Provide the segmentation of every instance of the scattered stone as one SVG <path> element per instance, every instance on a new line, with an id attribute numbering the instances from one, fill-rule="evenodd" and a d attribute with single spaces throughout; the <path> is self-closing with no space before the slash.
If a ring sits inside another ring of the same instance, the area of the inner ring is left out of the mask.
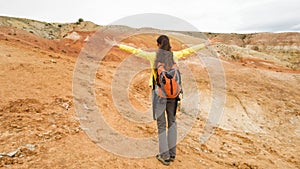
<path id="1" fill-rule="evenodd" d="M 70 106 L 68 102 L 66 103 L 62 103 L 62 107 L 63 107 L 67 110 L 69 110 Z"/>
<path id="2" fill-rule="evenodd" d="M 34 119 L 39 122 L 41 122 L 45 119 L 41 117 Z"/>
<path id="3" fill-rule="evenodd" d="M 6 154 L 6 156 L 13 157 L 18 153 L 19 149 L 12 151 Z"/>
<path id="4" fill-rule="evenodd" d="M 69 110 L 70 109 L 72 105 L 72 101 L 67 99 L 60 98 L 56 98 L 55 102 L 62 107 L 67 110 Z"/>
<path id="5" fill-rule="evenodd" d="M 220 154 L 216 155 L 220 158 L 226 158 L 226 155 L 222 153 L 218 153 Z"/>
<path id="6" fill-rule="evenodd" d="M 55 59 L 59 59 L 61 57 L 56 55 L 55 56 L 51 54 L 47 55 L 51 58 Z"/>
<path id="7" fill-rule="evenodd" d="M 58 127 L 54 124 L 50 126 L 52 127 L 50 128 L 53 128 L 54 129 Z"/>
<path id="8" fill-rule="evenodd" d="M 64 38 L 68 39 L 72 39 L 70 40 L 76 41 L 80 39 L 81 37 L 77 32 L 73 32 L 69 34 Z"/>
<path id="9" fill-rule="evenodd" d="M 80 126 L 81 130 L 85 131 L 89 131 L 89 128 L 87 128 Z"/>
<path id="10" fill-rule="evenodd" d="M 87 36 L 84 40 L 84 42 L 88 42 L 89 40 L 89 36 Z"/>
<path id="11" fill-rule="evenodd" d="M 57 135 L 56 137 L 55 135 L 55 140 L 59 140 L 63 137 L 61 135 Z"/>
<path id="12" fill-rule="evenodd" d="M 20 126 L 16 124 L 11 124 L 11 127 L 15 129 L 22 129 L 22 126 Z"/>
<path id="13" fill-rule="evenodd" d="M 51 59 L 52 64 L 53 63 L 58 63 L 53 59 Z"/>
<path id="14" fill-rule="evenodd" d="M 205 144 L 201 144 L 201 150 L 206 153 L 211 152 Z"/>
<path id="15" fill-rule="evenodd" d="M 8 157 L 12 159 L 12 158 L 17 156 L 18 157 L 23 157 L 27 155 L 31 155 L 34 154 L 35 146 L 36 145 L 31 144 L 27 144 L 24 146 L 22 146 L 18 148 L 17 149 L 7 153 L 0 153 L 0 159 L 6 157 Z M 12 161 L 10 160 L 6 160 L 9 164 L 12 164 L 8 161 Z M 14 162 L 12 163 L 17 163 L 18 162 Z"/>
<path id="16" fill-rule="evenodd" d="M 26 144 L 25 147 L 26 148 L 30 150 L 30 151 L 34 151 L 36 146 L 32 144 Z"/>
<path id="17" fill-rule="evenodd" d="M 75 131 L 75 133 L 79 133 L 80 129 L 81 128 L 76 128 Z"/>

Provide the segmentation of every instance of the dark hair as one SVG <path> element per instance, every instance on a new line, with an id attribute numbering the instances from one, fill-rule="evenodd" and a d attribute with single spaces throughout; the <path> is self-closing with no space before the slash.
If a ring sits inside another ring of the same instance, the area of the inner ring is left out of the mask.
<path id="1" fill-rule="evenodd" d="M 171 50 L 171 46 L 170 45 L 168 36 L 164 35 L 162 35 L 158 37 L 157 40 L 158 45 L 159 43 L 159 48 L 165 50 L 170 51 Z"/>
<path id="2" fill-rule="evenodd" d="M 158 37 L 157 42 L 159 46 L 159 49 L 158 49 L 156 58 L 154 66 L 155 66 L 155 70 L 157 70 L 158 63 L 164 63 L 165 67 L 167 70 L 171 68 L 175 62 L 174 63 L 173 54 L 171 51 L 171 47 L 168 36 L 164 35 L 162 35 Z"/>

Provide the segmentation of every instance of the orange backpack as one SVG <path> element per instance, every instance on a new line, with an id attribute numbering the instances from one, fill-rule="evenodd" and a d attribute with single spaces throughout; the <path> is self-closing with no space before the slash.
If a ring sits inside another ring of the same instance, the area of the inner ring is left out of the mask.
<path id="1" fill-rule="evenodd" d="M 157 95 L 163 98 L 175 98 L 180 94 L 181 90 L 181 78 L 179 70 L 176 64 L 173 65 L 171 69 L 167 70 L 166 71 L 165 66 L 163 63 L 159 63 L 157 69 L 157 92 L 156 90 Z"/>

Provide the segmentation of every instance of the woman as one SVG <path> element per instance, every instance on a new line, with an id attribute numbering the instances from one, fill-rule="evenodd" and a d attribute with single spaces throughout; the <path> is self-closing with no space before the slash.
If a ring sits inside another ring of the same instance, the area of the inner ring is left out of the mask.
<path id="1" fill-rule="evenodd" d="M 118 46 L 122 50 L 135 55 L 142 58 L 149 60 L 151 67 L 151 76 L 149 82 L 149 86 L 152 87 L 152 99 L 153 117 L 157 122 L 159 138 L 159 154 L 155 157 L 165 165 L 169 165 L 173 161 L 175 160 L 176 154 L 177 130 L 176 121 L 176 112 L 177 108 L 178 98 L 162 98 L 158 96 L 155 89 L 159 87 L 157 84 L 157 72 L 158 64 L 161 63 L 170 67 L 175 63 L 178 63 L 178 60 L 184 57 L 192 54 L 204 48 L 213 43 L 209 41 L 209 42 L 205 44 L 201 44 L 188 48 L 184 49 L 180 51 L 171 51 L 171 47 L 169 39 L 167 35 L 162 35 L 157 38 L 157 44 L 158 48 L 159 48 L 157 52 L 149 52 L 138 49 L 122 44 L 118 44 L 113 41 L 108 41 L 106 38 L 106 41 L 114 46 Z M 168 127 L 168 131 L 166 131 L 166 123 L 165 112 L 167 115 Z"/>

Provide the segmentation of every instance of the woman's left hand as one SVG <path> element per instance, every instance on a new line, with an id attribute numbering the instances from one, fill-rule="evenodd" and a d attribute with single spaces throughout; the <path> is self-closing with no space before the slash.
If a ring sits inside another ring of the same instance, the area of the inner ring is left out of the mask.
<path id="1" fill-rule="evenodd" d="M 220 41 L 216 38 L 210 39 L 212 40 L 208 39 L 208 41 L 204 44 L 207 46 L 215 45 L 215 44 L 219 42 Z"/>

